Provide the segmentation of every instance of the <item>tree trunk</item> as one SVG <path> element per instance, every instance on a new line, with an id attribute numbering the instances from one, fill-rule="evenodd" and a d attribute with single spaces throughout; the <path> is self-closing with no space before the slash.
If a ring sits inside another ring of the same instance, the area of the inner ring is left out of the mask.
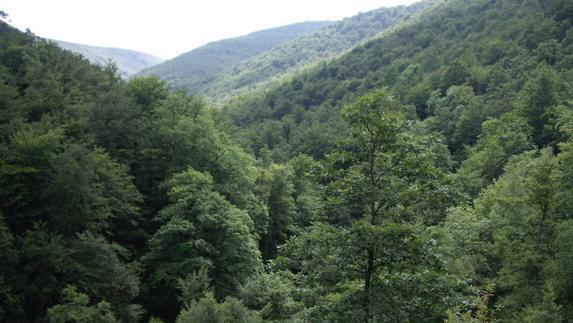
<path id="1" fill-rule="evenodd" d="M 363 299 L 364 318 L 365 322 L 372 322 L 371 303 L 371 288 L 372 278 L 374 271 L 374 247 L 370 245 L 367 249 L 368 259 L 367 267 L 365 272 L 364 283 L 364 301 Z"/>

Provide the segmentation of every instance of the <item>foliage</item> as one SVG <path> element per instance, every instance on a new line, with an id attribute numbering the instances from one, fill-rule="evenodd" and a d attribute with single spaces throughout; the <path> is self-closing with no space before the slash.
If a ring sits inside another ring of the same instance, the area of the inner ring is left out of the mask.
<path id="1" fill-rule="evenodd" d="M 326 28 L 348 25 L 340 31 L 341 39 L 328 39 L 325 53 L 347 40 L 359 41 L 378 27 L 404 20 L 338 57 L 322 61 L 292 77 L 279 62 L 260 77 L 277 76 L 275 86 L 231 100 L 224 110 L 211 109 L 203 99 L 168 90 L 166 82 L 153 78 L 121 79 L 115 66 L 98 67 L 47 42 L 0 22 L 0 322 L 80 321 L 253 322 L 265 321 L 468 322 L 567 322 L 573 320 L 573 131 L 573 54 L 571 7 L 567 1 L 511 0 L 443 0 L 409 18 L 403 15 L 418 7 L 404 7 L 366 14 Z M 305 45 L 293 66 L 312 58 L 321 42 L 306 45 L 302 42 L 284 43 L 282 49 Z M 260 71 L 242 64 L 248 74 Z"/>
<path id="2" fill-rule="evenodd" d="M 489 307 L 490 298 L 492 297 L 493 293 L 493 286 L 486 286 L 486 289 L 482 292 L 475 305 L 472 305 L 473 308 L 464 312 L 460 312 L 454 313 L 452 310 L 448 311 L 448 316 L 445 322 L 448 323 L 483 323 L 496 322 L 493 311 Z"/>
<path id="3" fill-rule="evenodd" d="M 102 301 L 95 305 L 89 306 L 90 300 L 86 294 L 80 293 L 72 286 L 69 286 L 62 291 L 62 298 L 63 304 L 55 305 L 48 310 L 48 315 L 50 322 L 60 323 L 73 322 L 121 322 L 116 319 L 109 304 L 104 301 Z"/>
<path id="4" fill-rule="evenodd" d="M 250 234 L 253 223 L 247 213 L 234 206 L 213 189 L 213 179 L 207 174 L 190 169 L 175 175 L 165 185 L 172 203 L 159 213 L 159 219 L 163 224 L 150 239 L 150 249 L 143 259 L 152 273 L 150 283 L 159 293 L 163 293 L 166 299 L 173 299 L 173 291 L 177 286 L 177 277 L 184 277 L 203 268 L 207 268 L 213 281 L 215 294 L 220 298 L 236 293 L 240 285 L 259 270 L 260 262 L 260 254 L 253 236 Z"/>
<path id="5" fill-rule="evenodd" d="M 250 311 L 238 300 L 235 298 L 229 297 L 222 303 L 217 303 L 214 297 L 211 293 L 207 293 L 206 295 L 197 301 L 190 303 L 188 307 L 181 312 L 176 321 L 179 323 L 200 323 L 204 322 L 223 323 L 242 323 L 259 322 L 261 321 L 257 314 Z"/>

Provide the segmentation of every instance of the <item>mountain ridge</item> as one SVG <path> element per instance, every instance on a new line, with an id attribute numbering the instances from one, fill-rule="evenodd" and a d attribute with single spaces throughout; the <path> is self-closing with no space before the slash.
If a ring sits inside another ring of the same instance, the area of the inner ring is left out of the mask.
<path id="1" fill-rule="evenodd" d="M 273 84 L 277 84 L 313 65 L 333 59 L 350 50 L 361 43 L 376 37 L 402 20 L 406 19 L 435 4 L 438 0 L 427 0 L 416 2 L 407 6 L 403 5 L 391 7 L 383 7 L 342 19 L 313 33 L 302 36 L 298 39 L 287 42 L 240 63 L 235 69 L 218 77 L 205 91 L 206 97 L 216 97 L 219 101 L 254 90 L 268 88 Z M 220 93 L 226 93 L 222 98 Z"/>
<path id="2" fill-rule="evenodd" d="M 157 76 L 167 81 L 173 88 L 186 89 L 189 93 L 196 94 L 206 82 L 214 78 L 219 74 L 235 66 L 242 61 L 267 50 L 281 43 L 298 37 L 303 34 L 317 30 L 332 23 L 328 21 L 312 21 L 297 23 L 258 31 L 241 36 L 215 41 L 189 51 L 163 63 L 141 71 L 137 76 Z"/>
<path id="3" fill-rule="evenodd" d="M 333 22 L 312 32 L 306 33 L 243 59 L 237 60 L 235 64 L 228 64 L 227 68 L 221 69 L 216 73 L 209 74 L 203 73 L 201 69 L 191 70 L 184 67 L 186 63 L 183 58 L 195 52 L 202 51 L 208 52 L 208 46 L 221 41 L 211 43 L 163 63 L 140 72 L 138 76 L 156 76 L 164 80 L 172 87 L 183 90 L 191 94 L 202 95 L 215 102 L 221 102 L 227 99 L 256 89 L 267 88 L 272 84 L 276 84 L 314 64 L 333 58 L 350 49 L 360 43 L 374 37 L 402 19 L 406 19 L 412 15 L 434 4 L 437 0 L 425 0 L 407 6 L 385 7 L 365 12 Z M 208 66 L 210 62 L 203 60 L 203 65 Z M 170 66 L 170 70 L 166 70 L 165 66 Z"/>
<path id="4" fill-rule="evenodd" d="M 80 54 L 86 58 L 91 62 L 98 65 L 106 65 L 109 60 L 113 61 L 117 66 L 121 73 L 126 77 L 132 76 L 143 69 L 147 68 L 165 61 L 164 59 L 154 55 L 140 51 L 121 48 L 96 46 L 82 44 L 59 40 L 49 40 L 54 42 L 64 49 Z"/>

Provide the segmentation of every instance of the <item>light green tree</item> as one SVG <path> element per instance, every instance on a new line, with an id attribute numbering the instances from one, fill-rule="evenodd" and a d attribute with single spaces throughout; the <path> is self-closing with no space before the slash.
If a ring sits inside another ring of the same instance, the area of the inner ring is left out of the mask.
<path id="1" fill-rule="evenodd" d="M 174 295 L 174 290 L 177 285 L 177 277 L 184 277 L 203 268 L 207 268 L 214 285 L 214 292 L 219 298 L 235 293 L 240 285 L 261 268 L 260 255 L 252 231 L 252 221 L 248 214 L 234 206 L 214 190 L 213 178 L 207 174 L 190 169 L 177 174 L 163 185 L 168 191 L 171 204 L 161 211 L 158 218 L 163 224 L 150 240 L 150 251 L 143 259 L 152 272 L 151 281 L 153 286 Z"/>
<path id="2" fill-rule="evenodd" d="M 90 305 L 90 298 L 85 294 L 78 292 L 74 286 L 67 286 L 62 292 L 62 304 L 56 305 L 48 309 L 48 317 L 50 322 L 58 323 L 79 322 L 84 322 L 95 323 L 102 322 L 119 323 L 115 316 L 109 303 L 102 301 L 94 305 Z"/>

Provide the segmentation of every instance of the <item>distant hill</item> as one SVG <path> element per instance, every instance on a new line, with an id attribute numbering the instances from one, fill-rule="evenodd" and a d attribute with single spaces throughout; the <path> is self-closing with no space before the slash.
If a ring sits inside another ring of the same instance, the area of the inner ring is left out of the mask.
<path id="1" fill-rule="evenodd" d="M 319 22 L 305 22 L 259 31 L 243 36 L 213 42 L 190 51 L 153 67 L 141 71 L 138 75 L 145 76 L 153 75 L 165 80 L 173 87 L 183 89 L 192 94 L 200 93 L 219 75 L 234 68 L 240 63 L 254 56 L 292 39 L 296 39 L 305 34 L 311 33 L 332 23 L 327 21 Z"/>
<path id="2" fill-rule="evenodd" d="M 114 61 L 124 76 L 130 76 L 144 69 L 160 63 L 164 61 L 164 59 L 150 54 L 126 49 L 91 46 L 57 40 L 52 40 L 61 47 L 65 49 L 82 55 L 94 64 L 105 65 L 110 60 Z"/>
<path id="3" fill-rule="evenodd" d="M 221 75 L 216 79 L 209 83 L 204 92 L 207 97 L 219 99 L 232 96 L 256 88 L 265 87 L 289 76 L 312 64 L 332 58 L 362 42 L 375 36 L 397 22 L 412 15 L 437 2 L 433 0 L 426 0 L 407 6 L 400 6 L 388 8 L 381 8 L 344 19 L 319 30 L 275 47 L 270 50 L 242 62 L 234 68 Z"/>
<path id="4" fill-rule="evenodd" d="M 411 5 L 377 9 L 332 23 L 305 23 L 259 32 L 243 37 L 214 42 L 173 59 L 143 71 L 139 75 L 155 75 L 165 80 L 173 87 L 182 89 L 189 93 L 204 95 L 211 100 L 220 101 L 232 96 L 257 88 L 266 87 L 312 64 L 338 55 L 361 42 L 373 37 L 399 21 L 431 5 L 437 1 L 429 0 Z M 274 44 L 267 42 L 268 47 L 258 46 L 261 37 L 267 37 L 271 32 L 276 34 L 290 31 L 294 27 L 305 27 L 306 33 L 290 33 L 291 38 Z"/>

